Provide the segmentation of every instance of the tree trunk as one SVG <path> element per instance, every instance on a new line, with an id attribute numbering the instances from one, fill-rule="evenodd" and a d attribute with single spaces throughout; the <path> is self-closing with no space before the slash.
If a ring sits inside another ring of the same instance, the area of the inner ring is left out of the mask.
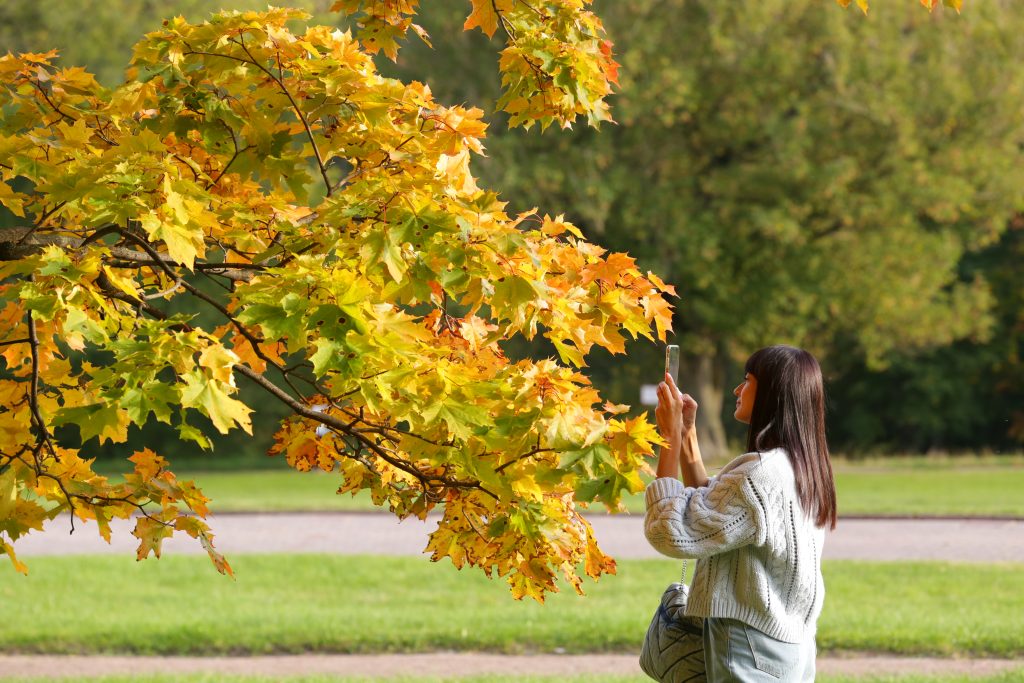
<path id="1" fill-rule="evenodd" d="M 724 462 L 731 458 L 728 448 L 722 416 L 724 389 L 724 367 L 720 354 L 708 355 L 694 355 L 682 354 L 680 365 L 680 386 L 681 390 L 692 395 L 699 405 L 696 425 L 701 453 L 705 462 Z"/>

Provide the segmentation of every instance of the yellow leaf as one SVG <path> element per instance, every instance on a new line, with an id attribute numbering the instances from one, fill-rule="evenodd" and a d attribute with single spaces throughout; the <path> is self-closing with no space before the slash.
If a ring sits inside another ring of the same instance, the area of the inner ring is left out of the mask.
<path id="1" fill-rule="evenodd" d="M 158 558 L 160 557 L 162 541 L 173 533 L 173 527 L 148 517 L 139 517 L 131 534 L 140 540 L 137 551 L 137 560 L 146 559 L 151 552 Z"/>
<path id="2" fill-rule="evenodd" d="M 15 468 L 9 466 L 3 474 L 0 474 L 0 521 L 6 521 L 13 512 L 17 499 L 17 481 Z"/>
<path id="3" fill-rule="evenodd" d="M 210 370 L 210 375 L 215 379 L 231 386 L 236 386 L 232 370 L 234 366 L 240 362 L 240 358 L 232 351 L 220 345 L 213 345 L 204 349 L 199 356 L 199 364 Z"/>
<path id="4" fill-rule="evenodd" d="M 533 501 L 542 501 L 544 493 L 533 476 L 526 475 L 512 479 L 510 483 L 513 490 L 521 497 Z"/>
<path id="5" fill-rule="evenodd" d="M 84 118 L 80 118 L 72 126 L 62 121 L 58 124 L 58 128 L 64 136 L 65 140 L 84 147 L 88 145 L 92 132 L 88 127 Z"/>
<path id="6" fill-rule="evenodd" d="M 586 546 L 584 570 L 588 576 L 597 579 L 602 573 L 612 574 L 616 574 L 616 565 L 615 560 L 607 556 L 602 552 L 597 544 L 592 527 L 588 521 L 579 515 L 576 520 L 584 525 L 586 532 Z"/>
<path id="7" fill-rule="evenodd" d="M 204 495 L 194 481 L 181 481 L 181 499 L 191 510 L 201 517 L 206 517 L 210 512 L 210 508 L 205 505 L 211 501 Z"/>
<path id="8" fill-rule="evenodd" d="M 249 416 L 252 410 L 242 402 L 231 397 L 224 388 L 225 384 L 196 371 L 184 375 L 186 385 L 182 393 L 182 406 L 196 408 L 208 416 L 220 433 L 225 434 L 236 424 L 248 434 L 252 434 L 251 420 Z"/>
<path id="9" fill-rule="evenodd" d="M 171 259 L 180 263 L 191 270 L 198 252 L 194 231 L 164 218 L 157 212 L 151 212 L 140 217 L 140 224 L 151 238 L 161 240 L 165 243 L 169 255 Z"/>
<path id="10" fill-rule="evenodd" d="M 7 183 L 0 181 L 0 204 L 6 207 L 17 216 L 24 218 L 25 215 L 23 207 L 26 196 L 20 193 L 15 192 Z"/>
<path id="11" fill-rule="evenodd" d="M 124 277 L 119 274 L 118 270 L 103 264 L 102 269 L 104 273 L 113 285 L 126 294 L 134 299 L 138 299 L 139 296 L 133 279 Z"/>
<path id="12" fill-rule="evenodd" d="M 26 565 L 17 559 L 12 546 L 4 541 L 0 539 L 0 552 L 7 554 L 16 571 L 24 575 L 27 575 L 28 569 Z"/>

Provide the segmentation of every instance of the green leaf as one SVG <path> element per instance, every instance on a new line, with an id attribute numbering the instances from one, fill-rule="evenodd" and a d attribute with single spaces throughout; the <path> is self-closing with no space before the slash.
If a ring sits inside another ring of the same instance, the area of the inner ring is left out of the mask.
<path id="1" fill-rule="evenodd" d="M 211 449 L 212 445 L 208 438 L 197 428 L 192 425 L 182 422 L 177 428 L 179 435 L 183 441 L 191 441 L 195 443 L 205 450 Z"/>
<path id="2" fill-rule="evenodd" d="M 466 439 L 473 435 L 475 429 L 482 426 L 486 427 L 493 424 L 487 411 L 482 407 L 457 401 L 449 396 L 439 401 L 423 412 L 422 416 L 425 421 L 430 422 L 437 418 L 443 420 L 448 427 L 449 432 L 461 439 Z"/>
<path id="3" fill-rule="evenodd" d="M 235 424 L 247 433 L 252 434 L 250 415 L 253 411 L 242 402 L 231 397 L 224 389 L 227 385 L 197 371 L 184 374 L 185 387 L 181 396 L 182 406 L 196 409 L 209 417 L 219 432 L 225 435 Z"/>
<path id="4" fill-rule="evenodd" d="M 392 238 L 391 232 L 385 228 L 381 227 L 370 231 L 366 237 L 360 253 L 365 262 L 371 265 L 383 261 L 392 279 L 400 282 L 408 267 L 402 256 L 400 246 Z"/>
<path id="5" fill-rule="evenodd" d="M 329 370 L 340 370 L 346 368 L 349 364 L 348 356 L 350 349 L 346 344 L 322 337 L 316 341 L 316 352 L 308 358 L 313 365 L 313 372 L 317 377 L 321 377 Z"/>
<path id="6" fill-rule="evenodd" d="M 108 439 L 114 443 L 124 443 L 127 439 L 128 415 L 113 401 L 74 407 L 64 407 L 57 411 L 52 421 L 55 426 L 70 424 L 78 425 L 80 432 L 80 437 L 83 442 L 97 436 L 101 445 Z"/>
<path id="7" fill-rule="evenodd" d="M 538 296 L 538 291 L 533 282 L 522 277 L 514 275 L 505 277 L 494 283 L 494 292 L 491 298 L 491 306 L 497 312 L 508 313 L 507 317 L 515 321 L 520 321 L 525 317 L 520 309 L 536 300 Z"/>
<path id="8" fill-rule="evenodd" d="M 179 398 L 179 394 L 174 387 L 159 381 L 149 381 L 139 387 L 127 390 L 120 400 L 121 407 L 125 409 L 133 422 L 140 426 L 146 423 L 150 412 L 154 413 L 157 420 L 169 425 L 172 412 L 172 405 L 176 404 Z"/>

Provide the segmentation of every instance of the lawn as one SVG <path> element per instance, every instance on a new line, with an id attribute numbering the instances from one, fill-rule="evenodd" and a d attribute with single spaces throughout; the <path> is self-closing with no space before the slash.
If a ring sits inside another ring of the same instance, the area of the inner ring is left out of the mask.
<path id="1" fill-rule="evenodd" d="M 898 458 L 857 463 L 836 461 L 836 477 L 840 515 L 915 515 L 1024 516 L 1024 457 L 962 459 Z M 319 472 L 301 473 L 286 469 L 253 471 L 180 471 L 178 477 L 195 479 L 213 501 L 213 511 L 317 511 L 374 509 L 367 495 L 335 495 L 341 480 L 338 475 Z M 643 498 L 639 495 L 629 499 L 626 504 L 632 512 L 643 512 Z"/>
<path id="2" fill-rule="evenodd" d="M 676 576 L 677 564 L 669 560 L 621 561 L 619 575 L 585 585 L 589 595 L 585 600 L 565 592 L 551 597 L 546 605 L 511 600 L 503 581 L 489 581 L 479 572 L 429 564 L 425 559 L 312 555 L 240 555 L 232 558 L 239 579 L 234 581 L 217 575 L 204 557 L 173 556 L 141 563 L 120 556 L 35 557 L 28 578 L 7 572 L 0 583 L 0 602 L 9 618 L 0 621 L 0 651 L 67 653 L 84 652 L 186 653 L 359 652 L 471 650 L 506 652 L 636 652 L 660 589 Z M 941 563 L 871 563 L 835 561 L 824 565 L 828 594 L 818 633 L 821 651 L 850 650 L 952 656 L 1024 656 L 1020 616 L 1024 611 L 1024 565 L 976 565 Z"/>

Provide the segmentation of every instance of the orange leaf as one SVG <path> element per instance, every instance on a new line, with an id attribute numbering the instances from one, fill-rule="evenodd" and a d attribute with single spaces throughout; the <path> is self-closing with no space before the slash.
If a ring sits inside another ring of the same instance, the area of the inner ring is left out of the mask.
<path id="1" fill-rule="evenodd" d="M 158 455 L 148 448 L 141 451 L 137 451 L 127 459 L 135 463 L 135 472 L 141 476 L 144 481 L 149 481 L 159 473 L 167 464 L 167 460 Z"/>
<path id="2" fill-rule="evenodd" d="M 464 23 L 464 30 L 470 30 L 475 27 L 479 27 L 488 37 L 492 37 L 497 28 L 499 20 L 499 12 L 510 11 L 515 0 L 471 0 L 473 8 L 472 12 Z"/>

